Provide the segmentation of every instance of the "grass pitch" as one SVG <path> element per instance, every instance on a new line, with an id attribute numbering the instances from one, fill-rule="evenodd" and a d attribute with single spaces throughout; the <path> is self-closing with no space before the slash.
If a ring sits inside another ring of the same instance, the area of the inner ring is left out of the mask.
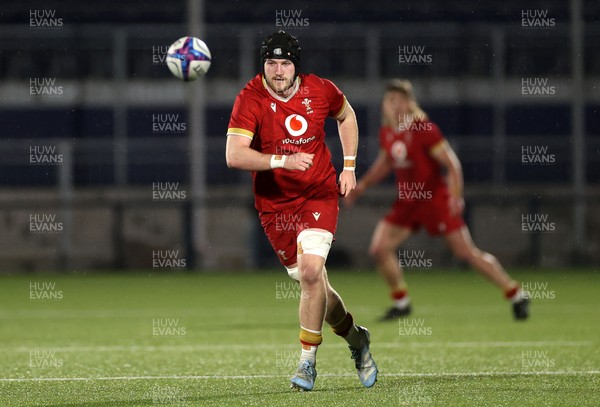
<path id="1" fill-rule="evenodd" d="M 166 405 L 199 406 L 295 406 L 396 406 L 517 405 L 600 406 L 600 305 L 598 272 L 587 271 L 513 271 L 513 276 L 528 284 L 534 298 L 529 322 L 514 322 L 508 305 L 497 290 L 474 273 L 457 270 L 407 273 L 415 312 L 401 322 L 375 322 L 389 304 L 384 283 L 371 271 L 348 273 L 330 269 L 330 282 L 341 294 L 357 323 L 368 327 L 372 336 L 372 352 L 381 372 L 375 387 L 366 390 L 360 385 L 344 342 L 327 329 L 318 354 L 318 376 L 314 392 L 300 393 L 289 390 L 289 381 L 299 356 L 297 311 L 298 287 L 284 272 L 253 274 L 244 273 L 178 274 L 163 272 L 77 276 L 9 276 L 0 278 L 0 406 L 132 406 Z"/>

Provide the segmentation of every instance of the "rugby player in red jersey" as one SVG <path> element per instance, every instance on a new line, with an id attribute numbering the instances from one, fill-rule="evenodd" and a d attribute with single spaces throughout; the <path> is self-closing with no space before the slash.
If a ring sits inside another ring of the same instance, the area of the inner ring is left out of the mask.
<path id="1" fill-rule="evenodd" d="M 312 390 L 317 373 L 315 369 L 317 347 L 321 344 L 323 320 L 327 322 L 335 333 L 347 340 L 361 384 L 370 388 L 376 381 L 378 371 L 370 353 L 370 336 L 367 329 L 354 324 L 352 316 L 346 309 L 342 300 L 328 281 L 325 263 L 337 225 L 339 195 L 346 196 L 356 185 L 355 164 L 358 141 L 358 130 L 355 113 L 343 94 L 331 81 L 309 74 L 298 74 L 301 51 L 298 40 L 282 30 L 269 36 L 263 41 L 260 52 L 264 70 L 250 81 L 238 95 L 234 104 L 227 132 L 226 160 L 229 167 L 252 172 L 255 205 L 263 228 L 274 250 L 290 276 L 300 282 L 301 296 L 299 308 L 301 355 L 297 371 L 291 380 L 293 389 Z M 337 121 L 344 157 L 344 167 L 337 182 L 330 152 L 325 143 L 324 122 L 329 116 Z"/>
<path id="2" fill-rule="evenodd" d="M 419 227 L 424 227 L 430 235 L 442 235 L 455 256 L 467 262 L 502 290 L 506 298 L 512 302 L 514 318 L 521 320 L 528 318 L 528 295 L 522 292 L 517 282 L 511 279 L 494 256 L 476 247 L 462 218 L 464 207 L 462 170 L 459 160 L 437 126 L 430 121 L 417 103 L 410 81 L 395 79 L 387 85 L 382 104 L 382 125 L 379 136 L 380 152 L 376 160 L 346 199 L 349 206 L 371 186 L 384 180 L 391 171 L 395 172 L 398 191 L 397 199 L 389 212 L 377 225 L 372 238 L 369 252 L 390 288 L 393 305 L 383 316 L 382 320 L 390 320 L 410 314 L 411 308 L 407 287 L 397 254 L 399 248 Z"/>

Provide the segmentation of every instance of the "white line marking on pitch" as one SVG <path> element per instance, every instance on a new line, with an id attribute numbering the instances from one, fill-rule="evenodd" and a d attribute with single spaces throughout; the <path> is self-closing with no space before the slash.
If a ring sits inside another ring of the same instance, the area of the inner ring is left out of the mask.
<path id="1" fill-rule="evenodd" d="M 41 382 L 64 381 L 116 381 L 121 380 L 125 381 L 136 380 L 193 380 L 228 379 L 232 380 L 245 379 L 286 378 L 290 376 L 286 374 L 266 374 L 264 375 L 209 375 L 187 376 L 173 376 L 166 375 L 160 376 L 126 376 L 104 377 L 94 377 L 86 378 L 82 377 L 42 378 L 0 378 L 0 382 Z M 567 376 L 590 375 L 599 375 L 600 371 L 553 371 L 527 372 L 512 371 L 508 372 L 449 372 L 427 373 L 394 373 L 380 374 L 381 377 L 491 377 L 514 376 Z M 320 374 L 321 377 L 355 377 L 355 374 L 329 374 Z"/>
<path id="2" fill-rule="evenodd" d="M 145 318 L 154 318 L 165 313 L 163 309 L 143 309 L 139 310 L 119 308 L 115 309 L 92 309 L 88 310 L 78 309 L 26 309 L 0 310 L 0 319 L 12 320 L 27 319 L 122 319 Z M 269 306 L 262 306 L 249 309 L 230 307 L 223 307 L 217 311 L 206 308 L 179 308 L 171 309 L 168 313 L 188 318 L 213 318 L 212 323 L 219 323 L 214 318 L 215 316 L 224 317 L 235 317 L 245 321 L 244 316 L 250 316 L 262 312 L 272 312 L 273 308 Z M 470 306 L 454 306 L 453 312 L 458 313 L 497 315 L 501 308 L 500 304 L 490 304 L 486 306 L 478 306 L 477 310 Z M 597 313 L 596 308 L 581 304 L 560 304 L 560 307 L 552 307 L 552 313 L 570 314 L 574 313 L 583 314 Z M 439 307 L 429 306 L 420 306 L 419 310 L 428 315 L 439 315 Z M 356 313 L 371 314 L 379 310 L 375 307 L 352 307 Z M 288 315 L 289 310 L 283 310 L 280 315 Z M 281 302 L 273 299 L 274 303 L 281 304 Z M 54 301 L 46 301 L 48 305 Z M 294 312 L 297 313 L 297 307 Z"/>
<path id="3" fill-rule="evenodd" d="M 6 348 L 0 349 L 0 353 L 8 353 L 29 352 L 35 349 L 47 349 L 59 352 L 115 352 L 119 351 L 136 352 L 171 351 L 175 352 L 186 351 L 219 350 L 238 351 L 261 349 L 294 349 L 299 346 L 295 344 L 273 344 L 269 345 L 255 344 L 224 344 L 206 345 L 198 344 L 196 345 L 137 345 L 125 346 L 121 345 L 107 346 L 68 346 L 64 347 L 37 346 Z M 373 343 L 373 348 L 434 347 L 463 348 L 471 348 L 476 347 L 481 348 L 541 346 L 560 347 L 570 347 L 589 346 L 593 345 L 594 341 L 516 341 L 450 342 L 432 341 L 430 342 L 410 342 L 406 343 L 396 342 Z M 331 348 L 346 348 L 347 345 L 340 343 L 326 345 Z"/>

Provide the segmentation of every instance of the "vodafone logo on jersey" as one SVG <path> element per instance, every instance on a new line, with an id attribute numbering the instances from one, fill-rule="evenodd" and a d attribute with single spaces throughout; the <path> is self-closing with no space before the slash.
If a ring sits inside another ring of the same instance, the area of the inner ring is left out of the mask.
<path id="1" fill-rule="evenodd" d="M 286 117 L 285 122 L 285 126 L 289 134 L 294 137 L 298 137 L 303 135 L 308 129 L 308 124 L 305 118 L 298 114 L 293 114 Z"/>
<path id="2" fill-rule="evenodd" d="M 396 162 L 402 162 L 406 159 L 407 153 L 407 149 L 405 144 L 401 141 L 396 141 L 392 144 L 391 149 L 391 154 L 393 158 L 394 158 Z"/>
<path id="3" fill-rule="evenodd" d="M 404 168 L 409 167 L 412 165 L 411 161 L 407 160 L 408 151 L 405 143 L 397 139 L 392 145 L 390 149 L 390 153 L 394 161 L 396 167 L 400 168 Z"/>

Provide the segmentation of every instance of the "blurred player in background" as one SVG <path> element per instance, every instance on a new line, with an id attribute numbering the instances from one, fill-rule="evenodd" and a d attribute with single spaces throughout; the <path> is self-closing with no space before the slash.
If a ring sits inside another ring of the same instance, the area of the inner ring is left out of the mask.
<path id="1" fill-rule="evenodd" d="M 473 242 L 462 217 L 464 208 L 462 171 L 460 161 L 435 124 L 430 121 L 417 102 L 410 81 L 395 79 L 387 85 L 382 104 L 382 125 L 379 136 L 380 154 L 346 199 L 349 206 L 370 187 L 382 181 L 394 169 L 398 191 L 397 199 L 389 212 L 377 225 L 373 235 L 369 251 L 390 288 L 393 305 L 383 316 L 382 320 L 391 320 L 410 314 L 411 306 L 407 287 L 399 261 L 397 251 L 408 238 L 421 227 L 425 227 L 431 236 L 443 235 L 446 242 L 456 257 L 467 262 L 502 290 L 506 298 L 512 302 L 514 317 L 520 321 L 528 317 L 528 297 L 521 290 L 518 283 L 511 279 L 494 256 L 477 248 Z"/>
<path id="2" fill-rule="evenodd" d="M 291 380 L 293 389 L 312 390 L 317 373 L 315 369 L 317 347 L 321 344 L 323 320 L 327 322 L 336 334 L 344 338 L 348 344 L 361 382 L 366 387 L 371 387 L 377 379 L 377 367 L 369 352 L 370 336 L 366 328 L 355 325 L 341 298 L 329 284 L 325 264 L 337 225 L 339 194 L 346 196 L 356 185 L 355 164 L 358 141 L 358 129 L 355 113 L 343 94 L 331 81 L 309 74 L 298 74 L 301 50 L 297 39 L 281 30 L 266 38 L 261 45 L 261 57 L 263 72 L 250 81 L 237 97 L 232 111 L 227 136 L 226 160 L 229 167 L 252 172 L 255 203 L 263 228 L 273 248 L 291 278 L 300 282 L 301 296 L 299 308 L 301 355 L 297 371 Z M 325 143 L 324 122 L 329 116 L 337 121 L 344 157 L 344 168 L 339 178 L 339 189 L 330 153 Z"/>

